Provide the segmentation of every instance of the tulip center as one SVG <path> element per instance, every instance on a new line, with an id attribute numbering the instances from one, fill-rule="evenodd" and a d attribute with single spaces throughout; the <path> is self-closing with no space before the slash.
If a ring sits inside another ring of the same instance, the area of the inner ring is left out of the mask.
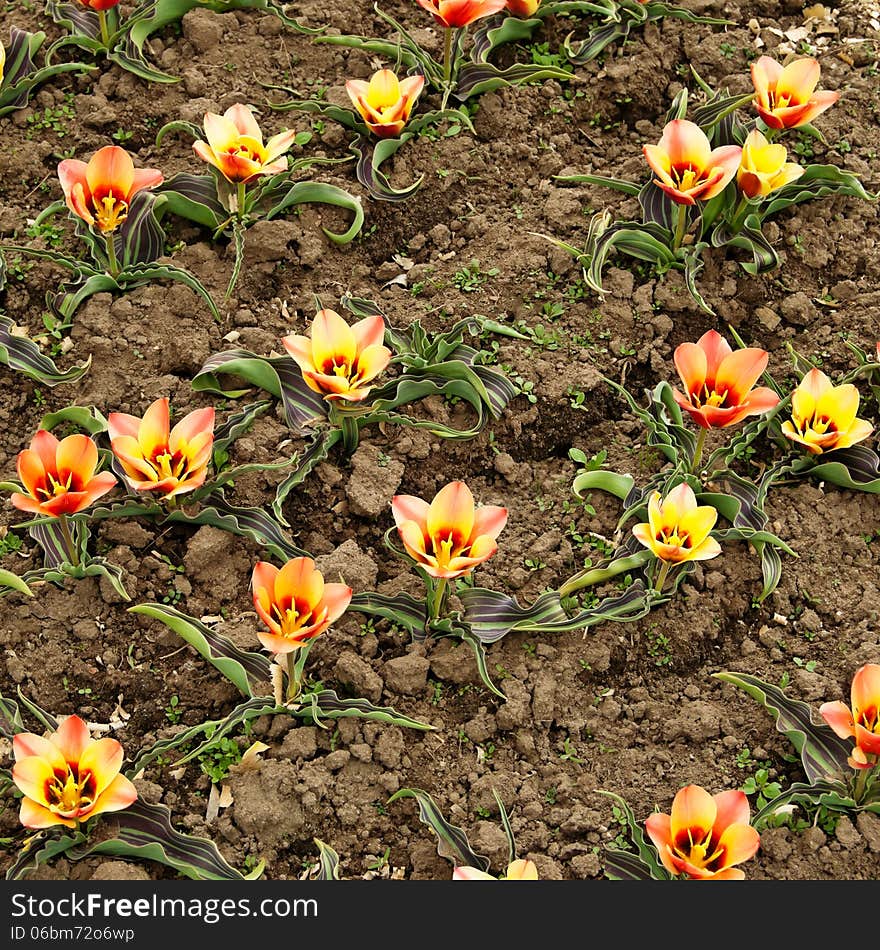
<path id="1" fill-rule="evenodd" d="M 56 770 L 55 775 L 45 783 L 45 800 L 51 811 L 67 816 L 82 814 L 90 809 L 95 801 L 96 784 L 92 772 L 86 771 L 80 776 L 77 766 L 68 763 L 66 771 Z"/>
<path id="2" fill-rule="evenodd" d="M 255 143 L 248 143 L 239 141 L 229 149 L 228 154 L 251 161 L 259 165 L 264 164 L 265 160 L 266 152 Z"/>
<path id="3" fill-rule="evenodd" d="M 722 407 L 727 399 L 728 395 L 728 390 L 720 393 L 714 390 L 709 391 L 708 387 L 704 384 L 701 391 L 699 390 L 691 394 L 692 401 L 696 408 L 709 407 Z"/>
<path id="4" fill-rule="evenodd" d="M 672 168 L 671 173 L 676 189 L 681 192 L 686 192 L 694 188 L 701 178 L 701 172 L 689 163 L 685 166 Z"/>
<path id="5" fill-rule="evenodd" d="M 686 532 L 679 533 L 680 530 L 678 526 L 672 526 L 668 528 L 664 527 L 658 533 L 655 540 L 659 543 L 681 548 L 691 548 L 691 543 L 690 535 Z"/>
<path id="6" fill-rule="evenodd" d="M 307 603 L 293 601 L 289 607 L 284 608 L 278 604 L 272 604 L 272 612 L 278 620 L 281 630 L 281 636 L 289 638 L 295 638 L 297 633 L 304 628 L 314 626 L 319 622 L 319 618 L 315 616 L 315 612 Z"/>
<path id="7" fill-rule="evenodd" d="M 684 832 L 679 834 L 674 844 L 674 850 L 679 856 L 690 864 L 701 869 L 709 869 L 718 867 L 724 854 L 724 849 L 716 846 L 712 839 L 712 833 L 711 829 L 703 835 L 703 829 L 688 829 Z"/>
<path id="8" fill-rule="evenodd" d="M 107 233 L 115 230 L 127 219 L 129 207 L 128 203 L 121 199 L 117 199 L 111 191 L 108 195 L 94 202 L 95 206 L 95 216 L 100 232 Z"/>
<path id="9" fill-rule="evenodd" d="M 815 414 L 807 418 L 802 419 L 795 416 L 793 420 L 798 430 L 801 435 L 806 435 L 810 432 L 821 437 L 829 432 L 837 432 L 837 427 L 833 421 L 827 416 L 820 416 Z"/>
<path id="10" fill-rule="evenodd" d="M 46 473 L 47 483 L 42 487 L 36 488 L 36 495 L 42 495 L 47 500 L 64 494 L 70 491 L 73 473 L 70 473 L 65 481 L 57 479 L 52 474 Z"/>
<path id="11" fill-rule="evenodd" d="M 857 723 L 870 733 L 880 734 L 880 711 L 875 705 L 858 712 L 854 718 Z"/>
<path id="12" fill-rule="evenodd" d="M 433 550 L 438 566 L 442 569 L 448 568 L 451 561 L 464 553 L 465 547 L 460 537 L 457 537 L 455 531 L 450 531 L 446 538 L 438 536 L 433 539 Z"/>

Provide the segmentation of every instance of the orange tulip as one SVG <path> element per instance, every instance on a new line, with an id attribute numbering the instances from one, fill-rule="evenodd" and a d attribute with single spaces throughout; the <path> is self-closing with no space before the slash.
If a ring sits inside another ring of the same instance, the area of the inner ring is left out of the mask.
<path id="1" fill-rule="evenodd" d="M 744 880 L 744 872 L 734 866 L 751 858 L 760 847 L 760 835 L 751 825 L 748 799 L 742 791 L 732 790 L 712 796 L 700 786 L 690 785 L 683 788 L 675 795 L 670 814 L 654 813 L 645 820 L 646 831 L 657 849 L 663 866 L 674 876 L 697 880 Z"/>
<path id="2" fill-rule="evenodd" d="M 391 69 L 382 69 L 373 74 L 369 82 L 353 79 L 346 82 L 346 90 L 352 102 L 370 130 L 378 137 L 392 137 L 399 136 L 410 116 L 413 107 L 424 86 L 424 75 L 411 76 L 400 81 Z"/>
<path id="3" fill-rule="evenodd" d="M 105 11 L 117 5 L 121 0 L 79 0 L 83 5 L 97 12 L 100 11 Z"/>
<path id="4" fill-rule="evenodd" d="M 433 15 L 437 23 L 447 28 L 458 27 L 464 27 L 477 20 L 497 13 L 505 8 L 507 0 L 417 0 L 420 6 Z"/>
<path id="5" fill-rule="evenodd" d="M 65 719 L 54 733 L 44 737 L 31 733 L 19 733 L 13 738 L 14 765 L 12 775 L 14 783 L 24 795 L 20 810 L 20 821 L 26 828 L 41 829 L 60 824 L 73 829 L 81 822 L 101 813 L 123 810 L 137 800 L 137 792 L 132 782 L 120 773 L 124 755 L 122 745 L 113 738 L 91 739 L 86 722 L 75 715 Z"/>
<path id="6" fill-rule="evenodd" d="M 112 450 L 124 471 L 132 490 L 158 492 L 165 500 L 193 491 L 204 483 L 212 453 L 215 412 L 213 408 L 193 410 L 171 429 L 170 422 L 169 400 L 165 396 L 153 402 L 141 418 L 119 412 L 109 413 L 108 426 Z"/>
<path id="7" fill-rule="evenodd" d="M 456 866 L 453 872 L 453 880 L 539 880 L 537 867 L 531 860 L 517 859 L 509 864 L 505 874 L 501 878 L 496 878 L 485 872 L 469 866 Z"/>
<path id="8" fill-rule="evenodd" d="M 754 129 L 749 133 L 743 146 L 740 167 L 737 173 L 737 182 L 740 189 L 747 198 L 764 197 L 776 190 L 798 179 L 804 172 L 803 167 L 796 163 L 787 161 L 787 151 L 783 145 L 769 143 L 760 130 Z"/>
<path id="9" fill-rule="evenodd" d="M 701 337 L 696 344 L 688 342 L 677 346 L 674 355 L 674 362 L 685 389 L 685 394 L 673 389 L 673 396 L 680 407 L 688 413 L 696 424 L 705 429 L 729 427 L 746 417 L 767 411 L 779 403 L 779 397 L 768 387 L 752 388 L 768 364 L 768 352 L 758 348 L 745 348 L 734 351 L 718 332 L 711 329 Z"/>
<path id="10" fill-rule="evenodd" d="M 28 494 L 15 493 L 11 494 L 11 502 L 18 509 L 40 515 L 55 517 L 75 514 L 87 508 L 116 485 L 117 480 L 111 471 L 95 474 L 99 459 L 98 449 L 93 439 L 81 434 L 70 435 L 59 441 L 50 431 L 40 429 L 33 438 L 29 448 L 20 452 L 17 461 L 18 475 Z"/>
<path id="11" fill-rule="evenodd" d="M 288 561 L 280 570 L 268 562 L 258 562 L 253 570 L 252 579 L 253 602 L 258 615 L 268 628 L 269 632 L 258 631 L 258 638 L 265 648 L 275 654 L 290 654 L 320 635 L 347 610 L 352 597 L 352 588 L 340 583 L 326 583 L 310 557 L 297 557 Z"/>
<path id="12" fill-rule="evenodd" d="M 834 386 L 826 374 L 814 367 L 804 377 L 792 396 L 792 418 L 782 424 L 782 433 L 788 438 L 803 445 L 810 453 L 816 454 L 849 447 L 867 438 L 873 431 L 873 426 L 866 420 L 856 417 L 860 399 L 858 389 L 851 383 Z"/>
<path id="13" fill-rule="evenodd" d="M 700 127 L 689 120 L 677 119 L 666 124 L 658 145 L 643 145 L 643 153 L 649 165 L 658 177 L 654 182 L 677 204 L 692 205 L 698 200 L 706 201 L 720 193 L 736 174 L 740 162 L 742 149 L 738 146 L 723 146 L 712 150 L 709 140 Z"/>
<path id="14" fill-rule="evenodd" d="M 648 522 L 635 525 L 632 530 L 635 537 L 661 561 L 680 563 L 693 560 L 707 560 L 717 556 L 722 552 L 719 543 L 709 535 L 718 517 L 718 511 L 712 506 L 698 506 L 694 492 L 686 483 L 682 482 L 670 491 L 663 500 L 659 491 L 652 492 L 648 507 Z"/>
<path id="15" fill-rule="evenodd" d="M 839 92 L 827 91 L 814 91 L 820 77 L 820 66 L 817 60 L 812 58 L 797 59 L 784 66 L 767 56 L 762 56 L 751 65 L 751 75 L 756 94 L 753 101 L 757 112 L 770 129 L 791 129 L 807 124 L 839 100 Z"/>
<path id="16" fill-rule="evenodd" d="M 286 130 L 272 137 L 264 144 L 261 130 L 251 110 L 243 104 L 235 104 L 220 115 L 210 112 L 206 113 L 203 124 L 207 142 L 198 139 L 193 145 L 193 149 L 200 158 L 218 169 L 225 178 L 232 183 L 249 183 L 261 176 L 279 174 L 287 169 L 287 158 L 283 155 L 293 144 L 296 134 L 295 130 Z"/>
<path id="17" fill-rule="evenodd" d="M 155 169 L 135 169 L 131 156 L 119 146 L 105 146 L 97 151 L 87 163 L 73 159 L 66 159 L 59 163 L 57 172 L 68 208 L 90 226 L 96 226 L 100 232 L 106 234 L 114 231 L 126 220 L 132 198 L 139 191 L 159 185 L 164 179 L 162 173 Z"/>
<path id="18" fill-rule="evenodd" d="M 350 326 L 334 310 L 322 309 L 316 315 L 311 326 L 311 338 L 296 334 L 284 337 L 282 343 L 286 350 L 297 363 L 309 388 L 324 395 L 325 400 L 353 402 L 363 401 L 373 387 L 368 384 L 386 368 L 392 356 L 391 350 L 383 345 L 385 326 L 383 318 L 379 315 L 367 317 Z"/>
<path id="19" fill-rule="evenodd" d="M 392 512 L 399 535 L 406 551 L 430 576 L 440 579 L 450 579 L 467 575 L 479 564 L 491 557 L 497 550 L 496 538 L 506 525 L 508 514 L 507 509 L 499 506 L 482 506 L 475 509 L 473 494 L 463 481 L 455 481 L 443 487 L 430 503 L 412 495 L 398 495 L 392 499 Z"/>
<path id="20" fill-rule="evenodd" d="M 507 11 L 514 16 L 525 19 L 532 18 L 543 0 L 507 0 Z"/>
<path id="21" fill-rule="evenodd" d="M 821 715 L 837 735 L 842 738 L 855 738 L 855 744 L 852 754 L 847 760 L 849 765 L 856 769 L 871 769 L 880 762 L 880 664 L 866 664 L 857 670 L 851 684 L 851 704 L 849 708 L 842 701 L 828 702 L 821 705 L 819 711 Z"/>

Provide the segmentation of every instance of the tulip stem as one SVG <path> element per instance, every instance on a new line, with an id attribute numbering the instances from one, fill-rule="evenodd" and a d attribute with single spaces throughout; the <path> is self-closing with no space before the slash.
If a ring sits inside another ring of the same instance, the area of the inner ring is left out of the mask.
<path id="1" fill-rule="evenodd" d="M 110 35 L 107 20 L 106 10 L 98 10 L 98 15 L 101 39 L 102 43 L 107 51 L 109 52 L 110 40 Z"/>
<path id="2" fill-rule="evenodd" d="M 66 515 L 63 514 L 58 517 L 58 522 L 62 537 L 63 544 L 71 565 L 75 567 L 79 566 L 79 559 L 76 546 L 74 541 Z"/>
<path id="3" fill-rule="evenodd" d="M 453 31 L 451 27 L 446 27 L 444 35 L 444 88 L 441 109 L 445 109 L 451 90 L 452 68 L 452 35 Z"/>
<path id="4" fill-rule="evenodd" d="M 447 579 L 437 579 L 434 591 L 433 601 L 431 607 L 431 615 L 430 619 L 439 619 L 441 610 L 447 587 Z"/>
<path id="5" fill-rule="evenodd" d="M 865 793 L 868 776 L 872 770 L 870 769 L 859 769 L 856 778 L 853 791 L 853 798 L 857 804 L 861 803 Z"/>
<path id="6" fill-rule="evenodd" d="M 699 472 L 699 468 L 702 458 L 703 452 L 708 430 L 702 427 L 700 427 L 697 437 L 694 450 L 691 467 L 691 473 L 698 476 Z"/>
<path id="7" fill-rule="evenodd" d="M 730 229 L 733 234 L 737 234 L 742 228 L 745 219 L 750 209 L 750 201 L 744 193 L 740 198 L 739 202 L 730 221 Z"/>
<path id="8" fill-rule="evenodd" d="M 662 564 L 654 585 L 654 590 L 661 594 L 671 565 L 671 562 L 663 560 Z"/>
<path id="9" fill-rule="evenodd" d="M 683 242 L 687 226 L 688 210 L 688 206 L 681 203 L 678 207 L 677 218 L 672 248 L 673 252 L 677 252 L 681 246 Z"/>
<path id="10" fill-rule="evenodd" d="M 237 214 L 240 221 L 243 218 L 245 210 L 246 200 L 246 186 L 245 182 L 239 182 L 237 186 Z"/>
<path id="11" fill-rule="evenodd" d="M 105 234 L 105 244 L 108 261 L 108 268 L 110 276 L 114 277 L 118 276 L 120 269 L 116 253 L 113 232 Z"/>
<path id="12" fill-rule="evenodd" d="M 288 676 L 287 693 L 286 698 L 288 703 L 295 700 L 299 694 L 301 687 L 300 679 L 297 668 L 297 651 L 292 651 L 287 654 L 287 672 Z"/>

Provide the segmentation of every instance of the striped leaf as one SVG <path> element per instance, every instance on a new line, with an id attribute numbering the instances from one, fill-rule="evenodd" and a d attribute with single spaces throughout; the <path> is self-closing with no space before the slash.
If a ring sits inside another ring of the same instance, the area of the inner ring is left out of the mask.
<path id="1" fill-rule="evenodd" d="M 437 852 L 440 856 L 453 862 L 454 866 L 472 867 L 485 872 L 491 867 L 489 857 L 474 852 L 464 831 L 446 820 L 429 793 L 421 789 L 404 787 L 400 789 L 389 798 L 388 804 L 407 798 L 414 798 L 417 804 L 420 821 L 433 831 L 438 840 Z"/>
<path id="2" fill-rule="evenodd" d="M 847 763 L 851 750 L 850 744 L 838 737 L 830 727 L 823 723 L 814 723 L 809 704 L 789 698 L 779 687 L 769 684 L 750 674 L 725 671 L 711 675 L 743 690 L 759 702 L 774 718 L 777 730 L 787 736 L 799 755 L 805 772 L 810 782 L 814 783 L 821 780 L 843 781 L 852 776 L 853 771 Z"/>
<path id="3" fill-rule="evenodd" d="M 862 810 L 870 810 L 870 802 L 866 807 L 857 803 L 849 794 L 847 787 L 843 783 L 825 780 L 818 780 L 811 783 L 794 783 L 758 810 L 751 820 L 752 826 L 759 830 L 782 809 L 792 805 L 799 805 L 809 816 L 821 808 L 839 814 L 855 814 Z"/>
<path id="4" fill-rule="evenodd" d="M 411 132 L 404 132 L 400 137 L 384 139 L 372 144 L 362 135 L 358 135 L 349 145 L 349 149 L 356 158 L 356 177 L 372 197 L 381 200 L 399 202 L 411 197 L 421 185 L 425 175 L 420 176 L 414 183 L 402 189 L 397 189 L 392 186 L 387 176 L 381 169 L 382 164 L 396 153 L 403 144 L 414 136 Z"/>
<path id="5" fill-rule="evenodd" d="M 201 297 L 207 304 L 212 315 L 217 321 L 221 319 L 219 311 L 212 297 L 208 291 L 195 275 L 186 270 L 167 263 L 135 263 L 125 268 L 117 277 L 118 283 L 126 289 L 130 289 L 155 280 L 167 280 L 182 283 Z"/>
<path id="6" fill-rule="evenodd" d="M 868 194 L 858 177 L 833 165 L 808 165 L 801 176 L 795 181 L 772 193 L 772 197 L 761 210 L 761 214 L 764 219 L 792 205 L 805 201 L 833 195 L 842 195 L 854 197 L 869 201 L 876 200 L 876 196 Z"/>
<path id="7" fill-rule="evenodd" d="M 153 263 L 164 254 L 165 235 L 157 216 L 162 204 L 168 199 L 147 189 L 139 192 L 132 199 L 128 215 L 116 234 L 114 240 L 117 257 L 124 271 L 132 265 Z"/>
<path id="8" fill-rule="evenodd" d="M 504 69 L 489 63 L 480 62 L 465 65 L 460 69 L 453 93 L 454 97 L 460 101 L 464 101 L 474 96 L 506 86 L 517 86 L 552 79 L 565 82 L 572 78 L 572 73 L 568 70 L 555 67 L 516 63 Z"/>
<path id="9" fill-rule="evenodd" d="M 162 214 L 170 213 L 194 222 L 213 231 L 219 228 L 230 216 L 218 198 L 216 179 L 211 175 L 196 175 L 183 172 L 175 175 L 157 187 L 154 192 L 163 196 L 167 200 L 159 207 Z M 163 127 L 157 135 L 157 147 L 167 132 L 182 130 L 187 132 L 195 138 L 200 138 L 202 133 L 199 128 L 188 123 L 173 122 Z"/>
<path id="10" fill-rule="evenodd" d="M 334 849 L 318 838 L 314 838 L 313 840 L 319 851 L 319 856 L 317 872 L 314 878 L 316 880 L 340 880 L 340 875 L 339 867 L 340 863 L 339 855 Z"/>
<path id="11" fill-rule="evenodd" d="M 656 851 L 643 832 L 642 826 L 636 819 L 629 805 L 621 796 L 599 788 L 599 793 L 611 799 L 616 805 L 618 821 L 622 820 L 625 833 L 634 850 L 630 852 L 613 849 L 606 849 L 606 877 L 618 880 L 646 879 L 669 880 L 670 876 L 661 863 Z"/>
<path id="12" fill-rule="evenodd" d="M 113 828 L 113 836 L 93 844 L 89 843 L 78 844 L 64 853 L 72 860 L 79 860 L 96 854 L 132 858 L 157 862 L 173 869 L 186 878 L 203 881 L 242 881 L 246 878 L 224 859 L 213 842 L 206 838 L 183 833 L 174 828 L 171 822 L 171 813 L 167 806 L 138 800 L 125 809 L 110 816 L 103 816 L 103 821 Z"/>
<path id="13" fill-rule="evenodd" d="M 82 364 L 60 371 L 54 361 L 43 353 L 38 345 L 30 338 L 13 332 L 15 327 L 13 321 L 0 313 L 0 362 L 14 371 L 23 373 L 43 385 L 52 387 L 65 383 L 76 382 L 90 369 L 91 355 Z"/>
<path id="14" fill-rule="evenodd" d="M 284 195 L 265 215 L 266 219 L 271 219 L 302 204 L 325 204 L 344 209 L 352 214 L 352 222 L 348 229 L 342 232 L 336 232 L 322 227 L 323 233 L 335 244 L 344 245 L 349 243 L 361 232 L 365 216 L 360 198 L 336 186 L 321 182 L 301 181 L 293 184 Z"/>
<path id="15" fill-rule="evenodd" d="M 253 697 L 253 688 L 271 681 L 271 663 L 264 655 L 241 650 L 228 638 L 197 620 L 167 605 L 155 603 L 144 603 L 129 608 L 129 612 L 147 616 L 162 622 L 189 644 L 208 662 L 221 672 L 246 697 Z"/>
<path id="16" fill-rule="evenodd" d="M 818 481 L 825 481 L 842 488 L 871 493 L 880 493 L 880 457 L 866 445 L 855 445 L 845 449 L 841 449 L 795 463 L 791 470 L 796 474 L 805 474 Z"/>
<path id="17" fill-rule="evenodd" d="M 286 708 L 291 715 L 313 721 L 319 726 L 324 719 L 358 718 L 423 731 L 433 731 L 436 727 L 401 714 L 392 708 L 376 706 L 364 698 L 340 698 L 334 690 L 324 689 L 319 691 L 302 695 L 296 706 Z"/>

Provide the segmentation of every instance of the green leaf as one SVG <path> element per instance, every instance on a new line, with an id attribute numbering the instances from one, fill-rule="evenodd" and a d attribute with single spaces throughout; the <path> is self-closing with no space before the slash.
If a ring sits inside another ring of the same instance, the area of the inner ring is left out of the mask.
<path id="1" fill-rule="evenodd" d="M 280 201 L 266 213 L 266 218 L 271 219 L 298 205 L 316 203 L 329 205 L 341 208 L 351 213 L 353 217 L 352 223 L 345 232 L 335 232 L 322 227 L 323 233 L 336 244 L 345 245 L 354 239 L 361 231 L 365 217 L 361 201 L 359 198 L 340 188 L 326 183 L 303 181 L 294 184 Z"/>
<path id="2" fill-rule="evenodd" d="M 798 753 L 808 778 L 812 782 L 823 780 L 843 780 L 852 776 L 853 770 L 846 764 L 852 748 L 847 743 L 838 737 L 828 725 L 813 722 L 811 710 L 807 704 L 787 697 L 781 689 L 749 674 L 724 671 L 712 675 L 716 678 L 742 689 L 760 703 L 774 718 L 777 730 L 787 736 Z"/>
<path id="3" fill-rule="evenodd" d="M 40 429 L 52 430 L 61 425 L 70 425 L 85 432 L 91 436 L 107 431 L 108 423 L 102 412 L 96 407 L 89 407 L 72 405 L 53 412 L 47 413 L 42 418 L 39 425 Z"/>
<path id="4" fill-rule="evenodd" d="M 461 828 L 453 825 L 446 820 L 430 795 L 421 788 L 404 788 L 400 789 L 389 798 L 388 804 L 406 798 L 414 798 L 418 806 L 420 821 L 433 831 L 438 840 L 438 855 L 453 862 L 455 867 L 463 866 L 472 867 L 485 872 L 490 869 L 490 859 L 473 851 L 465 833 Z"/>
<path id="5" fill-rule="evenodd" d="M 297 705 L 287 708 L 290 714 L 300 718 L 313 719 L 319 726 L 324 719 L 358 718 L 423 731 L 433 731 L 436 727 L 399 713 L 391 707 L 376 706 L 365 698 L 340 698 L 335 691 L 328 689 L 302 695 Z"/>
<path id="6" fill-rule="evenodd" d="M 631 857 L 646 870 L 648 879 L 669 880 L 670 876 L 663 866 L 655 849 L 647 840 L 640 824 L 636 819 L 628 803 L 619 795 L 599 788 L 598 792 L 614 801 L 623 819 L 624 830 L 635 850 Z M 606 876 L 612 879 L 631 879 L 627 876 L 616 876 L 628 868 L 634 870 L 622 856 L 630 852 L 609 850 L 606 855 Z"/>
<path id="7" fill-rule="evenodd" d="M 129 608 L 129 612 L 149 616 L 162 622 L 188 643 L 206 660 L 217 669 L 246 697 L 253 697 L 252 686 L 269 682 L 271 678 L 271 663 L 264 655 L 241 650 L 230 640 L 218 632 L 207 627 L 200 621 L 181 612 L 170 606 L 156 603 L 145 603 Z"/>
<path id="8" fill-rule="evenodd" d="M 319 851 L 319 856 L 318 871 L 315 878 L 317 880 L 340 880 L 339 865 L 340 861 L 338 853 L 334 849 L 318 838 L 314 838 L 313 840 Z"/>
<path id="9" fill-rule="evenodd" d="M 65 383 L 76 382 L 89 370 L 91 362 L 90 355 L 83 364 L 64 370 L 59 370 L 54 361 L 45 355 L 37 344 L 28 337 L 14 332 L 15 326 L 12 320 L 0 313 L 0 362 L 16 372 L 21 372 L 43 385 L 52 387 Z"/>
<path id="10" fill-rule="evenodd" d="M 25 581 L 17 575 L 10 571 L 0 568 L 0 586 L 12 589 L 28 596 L 34 596 L 33 592 Z"/>

